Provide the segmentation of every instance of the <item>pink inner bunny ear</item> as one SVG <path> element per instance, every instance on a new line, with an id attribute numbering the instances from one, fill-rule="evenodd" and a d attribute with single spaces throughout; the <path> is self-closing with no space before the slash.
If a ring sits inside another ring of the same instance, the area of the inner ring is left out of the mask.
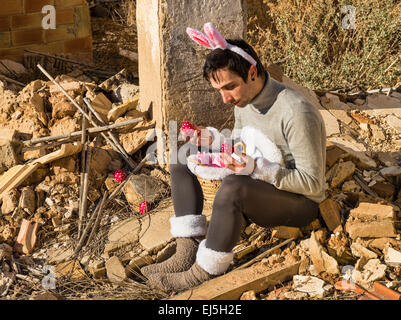
<path id="1" fill-rule="evenodd" d="M 188 27 L 186 30 L 187 33 L 191 39 L 201 45 L 205 46 L 209 48 L 213 48 L 211 44 L 210 38 L 209 40 L 208 37 L 201 32 L 199 31 Z"/>
<path id="2" fill-rule="evenodd" d="M 214 44 L 215 46 L 219 46 L 224 49 L 227 47 L 227 42 L 225 39 L 219 32 L 213 24 L 209 22 L 204 25 L 204 30 L 206 34 L 211 40 Z"/>

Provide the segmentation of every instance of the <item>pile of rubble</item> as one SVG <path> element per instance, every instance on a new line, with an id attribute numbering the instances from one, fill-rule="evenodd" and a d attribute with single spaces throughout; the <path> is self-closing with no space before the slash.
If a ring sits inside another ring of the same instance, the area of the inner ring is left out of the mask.
<path id="1" fill-rule="evenodd" d="M 278 250 L 261 262 L 268 268 L 280 267 L 296 262 L 300 264 L 297 274 L 288 275 L 290 282 L 278 289 L 262 292 L 257 296 L 254 291 L 244 292 L 242 299 L 401 299 L 401 193 L 400 189 L 401 165 L 401 93 L 397 90 L 373 90 L 369 93 L 363 93 L 350 95 L 338 93 L 322 92 L 317 94 L 309 89 L 303 88 L 287 79 L 287 83 L 303 93 L 321 112 L 326 124 L 327 135 L 326 162 L 326 191 L 327 199 L 320 204 L 320 221 L 306 234 L 297 228 L 279 227 L 274 229 L 272 237 L 295 239 L 283 250 Z"/>
<path id="2" fill-rule="evenodd" d="M 72 299 L 106 298 L 155 299 L 168 296 L 145 286 L 139 267 L 168 258 L 175 251 L 175 241 L 171 237 L 168 220 L 175 213 L 169 195 L 170 187 L 169 174 L 161 167 L 151 166 L 145 154 L 154 133 L 154 124 L 147 113 L 138 110 L 138 89 L 123 71 L 99 84 L 79 70 L 56 77 L 53 81 L 36 80 L 23 87 L 19 83 L 0 82 L 0 297 L 7 299 L 67 298 Z M 234 249 L 235 257 L 229 273 L 221 277 L 228 285 L 225 276 L 235 277 L 236 273 L 246 269 L 247 277 L 242 276 L 234 282 L 249 281 L 241 287 L 235 287 L 236 293 L 226 297 L 246 299 L 356 299 L 369 296 L 365 289 L 372 290 L 382 284 L 401 293 L 400 187 L 401 167 L 401 94 L 397 91 L 362 93 L 352 95 L 335 92 L 315 92 L 301 86 L 282 76 L 280 81 L 299 90 L 319 109 L 325 121 L 327 133 L 326 186 L 327 199 L 321 203 L 319 219 L 302 229 L 280 226 L 273 229 L 262 228 L 253 224 L 245 226 L 239 243 Z M 269 285 L 261 275 L 283 268 L 277 281 Z M 119 168 L 128 175 L 123 182 L 116 181 L 113 173 Z M 152 210 L 147 214 L 141 214 L 138 205 L 147 200 Z M 342 285 L 350 282 L 354 291 L 347 292 Z M 206 205 L 203 214 L 210 218 L 211 208 Z M 258 285 L 249 291 L 249 283 Z"/>
<path id="3" fill-rule="evenodd" d="M 138 110 L 138 86 L 133 84 L 128 73 L 124 70 L 103 82 L 98 84 L 81 71 L 77 71 L 59 76 L 54 79 L 65 91 L 51 81 L 34 80 L 24 87 L 19 84 L 0 80 L 0 288 L 0 297 L 26 299 L 44 291 L 43 282 L 50 266 L 55 267 L 55 277 L 63 276 L 67 280 L 89 278 L 85 273 L 94 262 L 93 256 L 103 249 L 102 228 L 107 231 L 111 224 L 129 216 L 136 216 L 140 219 L 139 204 L 146 200 L 152 209 L 159 201 L 169 195 L 168 175 L 163 169 L 152 166 L 145 154 L 154 137 L 154 122 L 149 119 L 149 114 Z M 84 231 L 95 226 L 94 215 L 99 211 L 104 211 L 91 238 L 89 232 L 84 236 Z M 115 169 L 121 169 L 128 176 L 125 182 L 117 182 L 114 176 Z M 84 99 L 88 100 L 93 110 L 86 110 L 90 122 L 74 104 L 85 107 Z M 8 66 L 7 70 L 18 67 L 23 70 L 23 66 L 3 59 L 2 64 Z M 99 210 L 102 199 L 104 207 Z M 87 192 L 82 196 L 83 188 Z M 106 198 L 106 193 L 113 198 Z"/>

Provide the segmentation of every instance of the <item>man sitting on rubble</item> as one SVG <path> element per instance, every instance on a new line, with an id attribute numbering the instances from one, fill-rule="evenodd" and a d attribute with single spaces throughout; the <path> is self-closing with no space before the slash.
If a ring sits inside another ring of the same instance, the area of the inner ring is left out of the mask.
<path id="1" fill-rule="evenodd" d="M 227 271 L 233 259 L 233 249 L 239 239 L 244 220 L 269 228 L 281 225 L 295 227 L 304 227 L 316 218 L 319 212 L 318 205 L 324 199 L 326 144 L 325 126 L 319 112 L 298 92 L 271 78 L 270 74 L 266 72 L 254 50 L 244 40 L 225 40 L 209 22 L 205 27 L 205 34 L 188 28 L 187 32 L 193 40 L 214 50 L 207 55 L 203 70 L 204 77 L 221 95 L 224 103 L 234 104 L 235 123 L 233 133 L 233 139 L 237 138 L 242 127 L 250 126 L 259 130 L 279 148 L 283 156 L 285 167 L 271 162 L 262 157 L 254 159 L 242 152 L 242 162 L 236 161 L 228 156 L 226 166 L 235 173 L 224 178 L 214 200 L 211 220 L 207 230 L 205 217 L 202 213 L 203 207 L 203 195 L 201 187 L 196 177 L 185 164 L 178 163 L 170 165 L 172 194 L 175 216 L 170 219 L 171 233 L 177 240 L 176 253 L 164 262 L 144 267 L 140 270 L 149 280 L 150 284 L 164 290 L 177 292 L 191 288 Z M 221 136 L 215 128 L 196 127 L 198 134 L 193 142 L 198 145 L 204 145 L 203 141 L 213 149 L 220 150 Z"/>

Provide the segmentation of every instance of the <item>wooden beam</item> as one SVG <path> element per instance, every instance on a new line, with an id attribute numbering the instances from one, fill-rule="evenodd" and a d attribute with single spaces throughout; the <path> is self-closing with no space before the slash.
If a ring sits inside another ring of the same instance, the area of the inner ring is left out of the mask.
<path id="1" fill-rule="evenodd" d="M 238 300 L 244 291 L 254 290 L 256 293 L 267 289 L 290 279 L 298 273 L 300 262 L 298 262 L 279 269 L 267 271 L 263 271 L 263 267 L 259 265 L 255 265 L 246 269 L 236 270 L 210 280 L 193 289 L 188 290 L 170 298 L 169 300 Z"/>

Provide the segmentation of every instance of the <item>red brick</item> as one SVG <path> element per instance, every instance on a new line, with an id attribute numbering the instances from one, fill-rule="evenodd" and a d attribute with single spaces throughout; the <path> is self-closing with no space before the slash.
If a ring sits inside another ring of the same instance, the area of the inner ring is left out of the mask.
<path id="1" fill-rule="evenodd" d="M 11 28 L 12 30 L 25 28 L 34 29 L 41 28 L 42 17 L 42 13 L 35 13 L 31 14 L 17 15 L 11 17 Z"/>
<path id="2" fill-rule="evenodd" d="M 22 0 L 2 0 L 0 6 L 0 16 L 4 16 L 14 14 L 23 13 Z"/>
<path id="3" fill-rule="evenodd" d="M 42 43 L 43 41 L 42 33 L 42 29 L 35 29 L 31 30 L 27 30 L 13 31 L 12 34 L 12 42 L 13 46 L 17 46 L 31 44 Z"/>
<path id="4" fill-rule="evenodd" d="M 74 53 L 91 51 L 92 49 L 92 40 L 91 36 L 85 38 L 72 40 L 66 41 L 64 43 L 64 53 Z"/>
<path id="5" fill-rule="evenodd" d="M 55 5 L 56 9 L 73 7 L 81 5 L 87 5 L 87 2 L 84 0 L 55 0 Z"/>
<path id="6" fill-rule="evenodd" d="M 42 8 L 47 5 L 54 5 L 54 0 L 24 0 L 24 3 L 25 13 L 39 12 L 41 13 L 42 12 Z"/>
<path id="7" fill-rule="evenodd" d="M 10 20 L 8 16 L 6 17 L 0 17 L 0 32 L 2 32 L 9 31 L 10 29 Z"/>
<path id="8" fill-rule="evenodd" d="M 45 42 L 47 43 L 56 41 L 69 40 L 75 39 L 75 34 L 74 25 L 60 25 L 62 26 L 57 26 L 56 29 L 49 29 L 44 31 L 45 33 Z"/>
<path id="9" fill-rule="evenodd" d="M 3 48 L 10 47 L 11 43 L 11 41 L 10 32 L 0 32 L 0 48 Z"/>
<path id="10" fill-rule="evenodd" d="M 64 9 L 60 10 L 56 10 L 56 25 L 73 24 L 74 24 L 74 9 Z"/>

